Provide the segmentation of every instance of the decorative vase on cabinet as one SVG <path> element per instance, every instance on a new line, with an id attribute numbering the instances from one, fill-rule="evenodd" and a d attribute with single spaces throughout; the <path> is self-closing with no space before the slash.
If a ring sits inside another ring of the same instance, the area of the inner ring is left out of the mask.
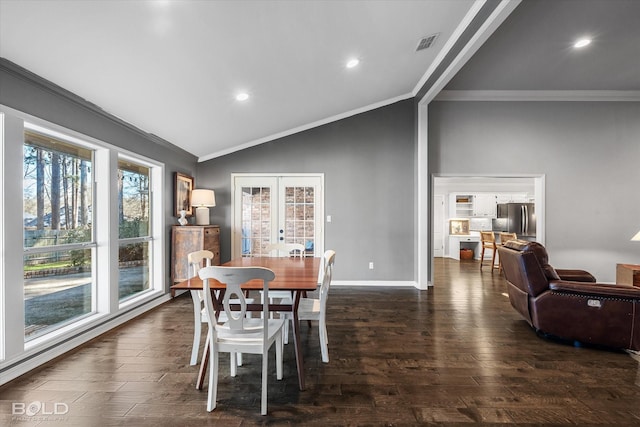
<path id="1" fill-rule="evenodd" d="M 187 255 L 192 252 L 200 250 L 210 250 L 214 255 L 211 265 L 220 265 L 220 246 L 219 239 L 220 231 L 219 226 L 215 225 L 199 226 L 179 226 L 172 226 L 171 261 L 171 278 L 172 284 L 186 280 L 190 278 L 190 274 L 187 259 Z"/>

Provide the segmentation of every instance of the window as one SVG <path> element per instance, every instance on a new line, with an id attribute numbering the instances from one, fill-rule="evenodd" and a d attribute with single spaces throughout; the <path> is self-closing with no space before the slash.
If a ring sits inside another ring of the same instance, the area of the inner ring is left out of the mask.
<path id="1" fill-rule="evenodd" d="M 93 151 L 66 141 L 28 129 L 24 135 L 23 219 L 24 273 L 24 334 L 27 341 L 95 311 L 95 286 L 92 276 L 95 245 L 92 230 L 92 173 Z"/>
<path id="2" fill-rule="evenodd" d="M 0 384 L 97 336 L 103 331 L 166 301 L 164 251 L 166 229 L 164 215 L 164 167 L 162 163 L 0 104 L 0 159 L 2 175 L 0 221 L 3 260 L 0 270 Z"/>
<path id="3" fill-rule="evenodd" d="M 121 158 L 118 163 L 118 210 L 119 232 L 119 300 L 124 301 L 150 288 L 149 271 L 150 262 L 150 173 L 149 168 Z"/>

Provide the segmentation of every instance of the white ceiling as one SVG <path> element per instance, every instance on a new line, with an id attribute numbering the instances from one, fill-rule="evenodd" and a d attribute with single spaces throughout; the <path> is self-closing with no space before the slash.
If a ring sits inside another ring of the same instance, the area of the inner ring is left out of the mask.
<path id="1" fill-rule="evenodd" d="M 0 0 L 0 52 L 1 56 L 101 107 L 106 111 L 205 160 L 376 107 L 415 96 L 428 78 L 446 74 L 446 81 L 434 84 L 434 90 L 452 93 L 470 91 L 622 91 L 632 100 L 640 100 L 640 0 L 390 0 L 237 0 Z M 493 4 L 499 17 L 484 18 L 486 23 L 452 70 L 435 69 L 482 6 Z M 432 48 L 419 52 L 414 51 L 420 38 L 435 33 L 441 34 Z M 573 41 L 586 34 L 595 40 L 588 49 L 577 52 L 570 47 Z M 345 61 L 354 56 L 362 61 L 356 69 L 345 69 Z M 238 91 L 247 91 L 252 97 L 242 104 L 233 99 Z"/>
<path id="2" fill-rule="evenodd" d="M 640 87 L 640 0 L 524 0 L 447 85 L 446 90 L 559 91 L 625 91 L 637 101 Z M 572 44 L 580 37 L 589 37 L 593 41 L 587 48 L 575 49 Z"/>
<path id="3" fill-rule="evenodd" d="M 430 66 L 474 6 L 474 0 L 306 1 L 154 1 L 0 0 L 0 56 L 9 60 L 97 105 L 106 111 L 145 131 L 156 135 L 188 151 L 203 160 L 340 117 L 414 96 Z M 414 51 L 421 37 L 440 32 L 433 48 L 418 52 Z M 252 98 L 240 104 L 234 98 L 238 91 L 247 91 Z M 360 58 L 360 66 L 347 70 L 344 63 L 352 57 Z"/>

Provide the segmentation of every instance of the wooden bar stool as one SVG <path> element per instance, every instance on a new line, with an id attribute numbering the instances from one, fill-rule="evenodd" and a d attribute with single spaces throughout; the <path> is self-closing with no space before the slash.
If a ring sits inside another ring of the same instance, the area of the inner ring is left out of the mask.
<path id="1" fill-rule="evenodd" d="M 500 245 L 504 246 L 507 241 L 512 240 L 517 240 L 517 235 L 518 234 L 514 233 L 501 232 L 500 234 L 499 232 L 500 240 Z M 499 271 L 501 274 L 502 270 L 502 263 L 500 260 L 499 265 Z"/>
<path id="2" fill-rule="evenodd" d="M 482 270 L 484 259 L 485 250 L 489 248 L 492 252 L 492 258 L 491 262 L 492 272 L 494 268 L 499 269 L 499 264 L 496 264 L 497 252 L 497 247 L 495 239 L 495 234 L 491 231 L 481 231 L 481 244 L 480 269 Z"/>

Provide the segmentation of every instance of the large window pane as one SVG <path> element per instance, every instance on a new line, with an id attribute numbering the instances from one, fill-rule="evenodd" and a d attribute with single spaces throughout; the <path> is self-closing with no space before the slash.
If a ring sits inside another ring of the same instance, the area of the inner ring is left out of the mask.
<path id="1" fill-rule="evenodd" d="M 91 224 L 92 183 L 91 172 L 92 151 L 45 135 L 28 130 L 25 134 L 24 155 L 24 179 L 23 183 L 24 223 L 25 230 L 80 230 L 86 241 L 91 241 L 91 233 L 86 233 Z"/>
<path id="2" fill-rule="evenodd" d="M 149 168 L 124 161 L 119 161 L 119 239 L 149 236 L 149 212 L 150 208 L 149 203 L 150 198 L 149 187 Z"/>
<path id="3" fill-rule="evenodd" d="M 149 278 L 149 242 L 137 242 L 139 243 L 123 244 L 119 246 L 119 299 L 123 300 L 135 295 L 138 293 L 149 289 L 150 285 Z"/>
<path id="4" fill-rule="evenodd" d="M 88 249 L 69 251 L 55 251 L 47 253 L 41 253 L 36 256 L 25 256 L 24 263 L 25 324 L 25 340 L 28 341 L 41 335 L 56 329 L 93 312 L 92 297 L 91 256 L 92 251 Z"/>
<path id="5" fill-rule="evenodd" d="M 135 295 L 150 288 L 149 268 L 150 264 L 149 260 L 150 254 L 148 241 L 150 230 L 149 226 L 150 200 L 150 168 L 120 159 L 118 164 L 119 186 L 119 297 L 120 301 L 130 298 Z"/>
<path id="6" fill-rule="evenodd" d="M 92 181 L 91 175 L 92 151 L 60 139 L 29 130 L 25 132 L 25 140 L 23 148 L 23 174 L 24 274 L 25 342 L 63 326 L 94 311 L 92 272 L 92 249 L 87 247 L 93 241 L 91 225 Z"/>

